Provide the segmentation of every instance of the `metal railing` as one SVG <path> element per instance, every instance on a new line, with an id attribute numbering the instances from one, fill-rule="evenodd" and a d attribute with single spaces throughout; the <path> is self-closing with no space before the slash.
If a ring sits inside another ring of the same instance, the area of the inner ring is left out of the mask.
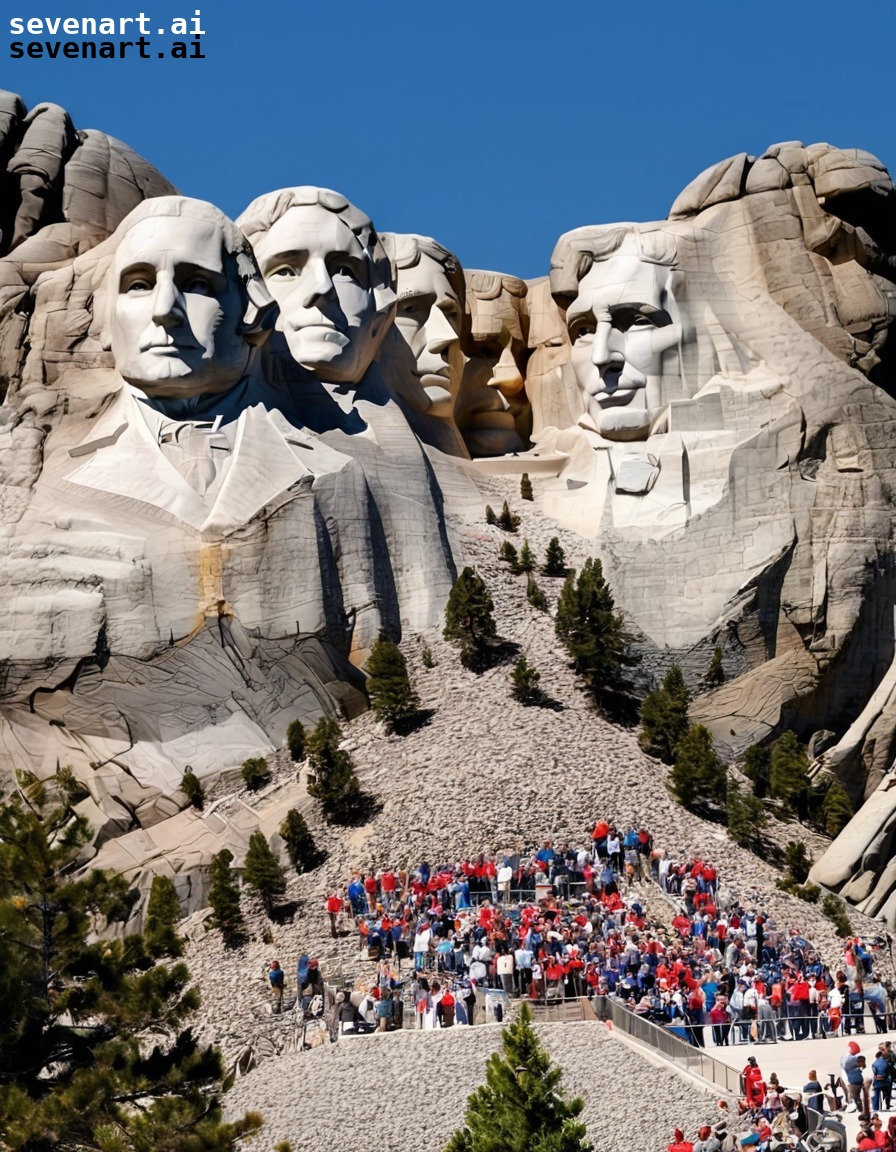
<path id="1" fill-rule="evenodd" d="M 594 1009 L 598 1018 L 611 1021 L 613 1026 L 634 1041 L 659 1054 L 671 1063 L 711 1084 L 722 1091 L 739 1098 L 743 1092 L 740 1072 L 712 1056 L 703 1049 L 695 1047 L 672 1032 L 632 1012 L 622 1001 L 609 996 L 593 998 Z M 809 1131 L 814 1131 L 822 1122 L 822 1115 L 806 1106 Z"/>

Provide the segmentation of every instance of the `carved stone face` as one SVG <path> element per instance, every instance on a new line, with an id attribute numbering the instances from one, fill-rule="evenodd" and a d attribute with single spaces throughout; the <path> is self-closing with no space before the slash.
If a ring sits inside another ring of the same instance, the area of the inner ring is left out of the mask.
<path id="1" fill-rule="evenodd" d="M 223 233 L 215 224 L 194 218 L 173 216 L 142 219 L 125 233 L 114 259 L 110 343 L 117 371 L 126 381 L 153 397 L 183 397 L 228 391 L 244 376 L 251 351 L 241 329 L 246 304 L 234 260 L 226 253 Z"/>
<path id="2" fill-rule="evenodd" d="M 620 254 L 594 264 L 580 282 L 578 295 L 568 310 L 567 323 L 572 346 L 571 361 L 589 413 L 598 423 L 606 409 L 628 405 L 645 410 L 658 398 L 663 353 L 680 342 L 682 329 L 667 310 L 667 286 L 671 271 L 669 267 L 646 262 L 636 255 Z M 658 383 L 653 396 L 647 397 L 651 377 Z"/>
<path id="3" fill-rule="evenodd" d="M 466 367 L 455 410 L 455 418 L 471 456 L 499 455 L 523 449 L 527 437 L 529 410 L 523 392 L 527 347 L 519 310 L 522 298 L 513 296 L 504 288 L 496 295 L 487 297 L 471 289 L 468 281 L 468 302 L 470 306 L 472 334 L 469 349 L 470 359 Z"/>
<path id="4" fill-rule="evenodd" d="M 291 207 L 269 230 L 255 240 L 255 252 L 267 287 L 281 309 L 277 327 L 283 332 L 293 359 L 324 381 L 338 383 L 359 383 L 376 355 L 386 318 L 378 314 L 370 278 L 370 265 L 360 241 L 338 215 L 317 204 Z"/>
<path id="5" fill-rule="evenodd" d="M 409 347 L 415 360 L 414 375 L 431 402 L 430 413 L 435 416 L 451 417 L 459 389 L 464 360 L 460 342 L 462 318 L 462 306 L 441 264 L 422 253 L 417 264 L 400 270 L 398 282 L 397 330 Z"/>

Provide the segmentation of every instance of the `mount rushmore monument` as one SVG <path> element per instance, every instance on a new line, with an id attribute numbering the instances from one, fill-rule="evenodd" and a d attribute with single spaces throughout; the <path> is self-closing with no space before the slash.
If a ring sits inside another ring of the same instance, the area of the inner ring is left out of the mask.
<path id="1" fill-rule="evenodd" d="M 896 922 L 896 794 L 882 781 L 896 754 L 896 577 L 892 528 L 896 496 L 896 192 L 881 161 L 861 150 L 789 142 L 719 162 L 685 187 L 662 222 L 588 224 L 559 237 L 544 277 L 526 281 L 506 271 L 466 269 L 437 238 L 378 232 L 367 214 L 335 190 L 305 186 L 265 190 L 232 222 L 213 205 L 184 196 L 127 146 L 97 131 L 76 129 L 65 109 L 0 92 L 0 579 L 0 762 L 8 782 L 21 769 L 45 778 L 68 764 L 86 784 L 98 844 L 172 821 L 186 801 L 178 790 L 185 766 L 206 779 L 282 742 L 288 721 L 364 710 L 364 661 L 381 632 L 397 640 L 438 627 L 450 588 L 464 562 L 457 526 L 482 518 L 481 476 L 529 474 L 540 514 L 582 538 L 601 559 L 633 634 L 657 666 L 725 651 L 727 682 L 697 697 L 691 711 L 731 757 L 792 727 L 816 752 L 813 772 L 837 776 L 862 808 L 814 870 L 818 881 Z"/>

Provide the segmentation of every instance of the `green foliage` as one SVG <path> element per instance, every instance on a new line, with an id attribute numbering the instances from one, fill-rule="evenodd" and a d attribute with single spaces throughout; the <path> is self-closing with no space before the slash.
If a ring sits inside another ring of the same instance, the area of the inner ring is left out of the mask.
<path id="1" fill-rule="evenodd" d="M 521 477 L 520 486 L 520 495 L 522 500 L 531 501 L 535 500 L 531 481 L 528 473 L 523 473 Z"/>
<path id="2" fill-rule="evenodd" d="M 202 810 L 205 802 L 205 792 L 202 783 L 188 766 L 183 775 L 181 783 L 181 791 L 183 791 L 191 805 L 198 810 Z"/>
<path id="3" fill-rule="evenodd" d="M 250 758 L 243 762 L 241 772 L 244 782 L 250 791 L 256 791 L 270 781 L 271 775 L 267 760 L 263 758 Z"/>
<path id="4" fill-rule="evenodd" d="M 767 795 L 769 790 L 771 755 L 770 749 L 758 744 L 753 744 L 746 749 L 744 756 L 743 772 L 752 783 L 754 795 L 761 799 Z"/>
<path id="5" fill-rule="evenodd" d="M 853 935 L 853 928 L 847 915 L 844 903 L 840 898 L 833 894 L 827 894 L 822 902 L 822 912 L 833 923 L 838 936 L 843 938 Z"/>
<path id="6" fill-rule="evenodd" d="M 421 653 L 421 658 L 424 668 L 431 669 L 437 665 L 431 648 L 429 644 L 425 644 Z"/>
<path id="7" fill-rule="evenodd" d="M 524 1002 L 517 1018 L 502 1031 L 503 1054 L 492 1053 L 486 1067 L 486 1081 L 469 1098 L 463 1126 L 455 1132 L 443 1152 L 592 1152 L 593 1146 L 587 1138 L 585 1126 L 577 1120 L 585 1106 L 582 1098 L 566 1099 L 560 1087 L 562 1070 L 552 1065 L 533 1028 L 531 1008 Z"/>
<path id="8" fill-rule="evenodd" d="M 412 687 L 405 658 L 398 645 L 382 635 L 373 646 L 366 668 L 368 675 L 367 688 L 376 718 L 384 723 L 394 732 L 418 715 L 420 705 L 419 699 Z"/>
<path id="9" fill-rule="evenodd" d="M 788 877 L 780 877 L 775 880 L 776 887 L 809 903 L 817 903 L 821 893 L 821 888 L 815 885 L 809 884 L 801 884 Z"/>
<path id="10" fill-rule="evenodd" d="M 499 550 L 499 556 L 500 560 L 509 564 L 512 572 L 517 573 L 519 570 L 519 559 L 516 547 L 508 540 L 504 540 Z"/>
<path id="11" fill-rule="evenodd" d="M 807 773 L 808 761 L 805 747 L 800 744 L 794 732 L 788 729 L 775 742 L 772 749 L 769 772 L 769 783 L 770 795 L 774 798 L 783 800 L 795 813 L 804 814 L 808 785 Z"/>
<path id="12" fill-rule="evenodd" d="M 302 762 L 305 758 L 306 731 L 303 725 L 297 718 L 289 723 L 287 730 L 286 740 L 291 759 L 295 762 Z"/>
<path id="13" fill-rule="evenodd" d="M 794 882 L 798 884 L 804 883 L 808 877 L 813 862 L 809 857 L 805 844 L 801 841 L 788 841 L 785 847 L 785 862 L 787 871 Z"/>
<path id="14" fill-rule="evenodd" d="M 497 636 L 497 628 L 493 615 L 493 601 L 487 586 L 471 567 L 466 567 L 455 582 L 446 605 L 444 637 L 460 645 L 462 664 L 476 671 L 484 666 L 487 654 Z"/>
<path id="15" fill-rule="evenodd" d="M 764 806 L 758 798 L 741 790 L 733 779 L 729 778 L 727 789 L 727 826 L 728 834 L 735 843 L 756 853 L 763 850 L 763 833 L 767 820 Z"/>
<path id="16" fill-rule="evenodd" d="M 679 666 L 672 663 L 664 678 L 661 687 L 649 693 L 642 703 L 640 711 L 641 730 L 639 734 L 639 744 L 649 754 L 657 757 L 668 764 L 673 764 L 678 744 L 688 727 L 688 709 L 690 702 L 690 694 Z"/>
<path id="17" fill-rule="evenodd" d="M 529 544 L 525 538 L 520 552 L 518 566 L 518 571 L 528 574 L 534 571 L 536 567 L 536 561 Z"/>
<path id="18" fill-rule="evenodd" d="M 497 522 L 497 518 L 494 511 L 490 505 L 486 505 L 485 512 L 485 520 L 488 525 L 495 525 Z"/>
<path id="19" fill-rule="evenodd" d="M 339 746 L 342 739 L 341 729 L 336 721 L 330 718 L 322 718 L 307 740 L 307 754 L 313 774 L 308 778 L 308 791 L 311 796 L 321 801 L 324 817 L 330 822 L 341 824 L 350 824 L 362 818 L 371 810 L 371 800 L 361 789 L 350 755 Z"/>
<path id="20" fill-rule="evenodd" d="M 183 954 L 184 944 L 176 929 L 181 917 L 180 903 L 174 883 L 168 876 L 157 874 L 153 878 L 146 914 L 144 932 L 144 940 L 147 951 L 154 959 L 163 956 L 179 957 Z"/>
<path id="21" fill-rule="evenodd" d="M 534 666 L 530 665 L 525 656 L 521 656 L 514 665 L 510 675 L 512 695 L 516 700 L 525 705 L 536 704 L 545 697 L 539 686 L 540 674 Z"/>
<path id="22" fill-rule="evenodd" d="M 504 500 L 501 513 L 498 516 L 496 522 L 498 527 L 507 532 L 516 533 L 521 522 L 519 515 L 511 511 L 507 501 Z"/>
<path id="23" fill-rule="evenodd" d="M 7 1152 L 168 1152 L 198 1148 L 206 1152 L 230 1152 L 238 1135 L 257 1126 L 261 1118 L 247 1118 L 238 1125 L 222 1124 L 219 1100 L 223 1070 L 219 1053 L 198 1043 L 187 1024 L 200 1002 L 185 964 L 152 964 L 150 943 L 138 934 L 114 939 L 109 932 L 128 919 L 136 898 L 120 875 L 76 870 L 90 830 L 72 810 L 62 783 L 50 789 L 63 799 L 50 807 L 35 793 L 24 803 L 18 797 L 0 806 L 0 1143 Z M 172 914 L 164 887 L 154 885 L 153 917 L 157 928 Z"/>
<path id="24" fill-rule="evenodd" d="M 316 868 L 325 861 L 327 854 L 317 846 L 303 815 L 297 809 L 290 809 L 279 830 L 286 847 L 287 853 L 294 868 L 300 874 L 311 871 Z"/>
<path id="25" fill-rule="evenodd" d="M 543 574 L 550 577 L 563 577 L 567 576 L 566 560 L 564 551 L 560 544 L 559 539 L 555 536 L 550 540 L 546 550 Z"/>
<path id="26" fill-rule="evenodd" d="M 835 782 L 828 789 L 822 805 L 822 817 L 825 832 L 832 837 L 836 837 L 846 826 L 854 814 L 853 806 L 847 793 L 839 783 Z"/>
<path id="27" fill-rule="evenodd" d="M 240 904 L 240 895 L 236 875 L 231 866 L 233 859 L 232 853 L 226 848 L 213 856 L 209 872 L 210 884 L 208 901 L 213 913 L 213 923 L 221 932 L 226 947 L 238 947 L 245 939 L 245 927 Z"/>
<path id="28" fill-rule="evenodd" d="M 260 830 L 256 830 L 250 837 L 243 870 L 244 881 L 258 893 L 268 917 L 272 914 L 278 900 L 284 895 L 286 888 L 286 880 L 284 871 L 270 847 L 264 835 Z"/>
<path id="29" fill-rule="evenodd" d="M 678 743 L 674 765 L 670 774 L 670 784 L 677 799 L 685 807 L 693 811 L 724 803 L 727 785 L 727 775 L 725 766 L 714 750 L 710 731 L 702 725 L 694 725 L 689 727 Z"/>
<path id="30" fill-rule="evenodd" d="M 527 602 L 539 611 L 548 611 L 548 603 L 546 595 L 538 585 L 534 579 L 530 576 L 527 580 Z"/>
<path id="31" fill-rule="evenodd" d="M 715 646 L 710 663 L 704 676 L 704 683 L 711 687 L 721 685 L 725 680 L 725 675 L 722 661 L 723 659 L 723 649 L 719 646 Z"/>
<path id="32" fill-rule="evenodd" d="M 634 663 L 628 649 L 628 640 L 621 615 L 615 612 L 615 603 L 610 589 L 603 576 L 601 560 L 592 558 L 586 561 L 578 577 L 572 572 L 567 576 L 560 594 L 555 621 L 556 632 L 573 661 L 575 670 L 584 680 L 587 688 L 596 701 L 604 703 L 620 693 L 624 685 L 621 669 Z"/>

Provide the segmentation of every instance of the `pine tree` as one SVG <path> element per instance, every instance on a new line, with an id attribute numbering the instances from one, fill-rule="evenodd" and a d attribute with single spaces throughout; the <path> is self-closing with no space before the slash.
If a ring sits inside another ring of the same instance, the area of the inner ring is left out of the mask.
<path id="1" fill-rule="evenodd" d="M 295 762 L 302 762 L 305 758 L 306 731 L 303 725 L 297 718 L 289 723 L 287 730 L 286 740 L 291 759 Z"/>
<path id="2" fill-rule="evenodd" d="M 490 505 L 486 505 L 485 512 L 485 520 L 488 525 L 495 525 L 497 522 L 496 514 Z"/>
<path id="3" fill-rule="evenodd" d="M 419 698 L 411 686 L 406 660 L 398 645 L 382 635 L 373 646 L 366 668 L 368 676 L 367 688 L 375 715 L 392 731 L 400 730 L 418 714 L 420 706 Z"/>
<path id="4" fill-rule="evenodd" d="M 421 653 L 421 660 L 425 668 L 430 669 L 436 666 L 436 662 L 430 644 L 425 644 Z"/>
<path id="5" fill-rule="evenodd" d="M 825 832 L 830 836 L 837 837 L 849 822 L 854 814 L 853 806 L 847 793 L 839 783 L 834 782 L 828 789 L 823 802 L 822 811 Z"/>
<path id="6" fill-rule="evenodd" d="M 270 847 L 263 833 L 258 830 L 251 834 L 243 869 L 243 879 L 260 897 L 267 915 L 270 916 L 273 912 L 277 901 L 286 891 L 286 880 L 284 871 Z"/>
<path id="7" fill-rule="evenodd" d="M 799 743 L 795 733 L 791 730 L 786 730 L 776 741 L 772 748 L 769 772 L 770 795 L 774 798 L 783 800 L 797 814 L 804 815 L 808 786 L 807 770 L 808 762 L 805 747 Z"/>
<path id="8" fill-rule="evenodd" d="M 520 486 L 520 495 L 522 500 L 531 501 L 535 500 L 532 486 L 528 473 L 523 473 L 521 477 Z"/>
<path id="9" fill-rule="evenodd" d="M 226 947 L 238 947 L 245 939 L 245 926 L 240 904 L 240 895 L 236 875 L 232 868 L 233 854 L 225 848 L 213 856 L 209 872 L 210 884 L 208 901 L 213 913 L 213 924 L 221 931 Z"/>
<path id="10" fill-rule="evenodd" d="M 183 775 L 181 783 L 181 791 L 183 791 L 191 805 L 198 810 L 203 810 L 205 799 L 204 787 L 199 779 L 188 766 Z"/>
<path id="11" fill-rule="evenodd" d="M 801 841 L 788 841 L 785 847 L 785 862 L 789 877 L 795 884 L 803 884 L 808 878 L 809 872 L 812 866 L 812 861 L 809 857 L 805 844 Z"/>
<path id="12" fill-rule="evenodd" d="M 148 902 L 144 928 L 144 939 L 147 950 L 152 957 L 157 958 L 164 956 L 178 957 L 182 955 L 185 944 L 176 929 L 182 915 L 180 903 L 174 883 L 169 877 L 157 873 L 153 878 Z"/>
<path id="13" fill-rule="evenodd" d="M 324 817 L 332 823 L 349 824 L 361 818 L 370 811 L 371 800 L 361 789 L 350 755 L 339 746 L 342 739 L 341 729 L 336 721 L 330 718 L 322 718 L 307 740 L 308 759 L 313 773 L 308 780 L 308 794 L 321 801 Z"/>
<path id="14" fill-rule="evenodd" d="M 522 704 L 529 705 L 537 703 L 545 697 L 539 686 L 540 674 L 535 667 L 529 664 L 524 654 L 517 660 L 510 675 L 513 697 Z"/>
<path id="15" fill-rule="evenodd" d="M 672 663 L 664 678 L 661 687 L 648 694 L 642 703 L 640 711 L 641 729 L 639 736 L 639 745 L 649 754 L 657 757 L 668 764 L 673 764 L 677 746 L 688 727 L 688 709 L 690 702 L 690 694 L 679 666 Z"/>
<path id="16" fill-rule="evenodd" d="M 728 834 L 735 843 L 758 854 L 762 851 L 763 845 L 762 833 L 767 822 L 767 816 L 762 802 L 752 794 L 742 791 L 732 778 L 728 780 L 726 801 Z"/>
<path id="17" fill-rule="evenodd" d="M 527 599 L 528 603 L 538 610 L 543 612 L 548 610 L 548 603 L 546 595 L 538 585 L 534 579 L 530 576 L 527 580 Z"/>
<path id="18" fill-rule="evenodd" d="M 465 567 L 452 588 L 445 610 L 445 626 L 443 634 L 446 639 L 454 641 L 460 645 L 462 664 L 474 670 L 480 670 L 485 664 L 488 651 L 497 636 L 497 628 L 493 615 L 493 603 L 491 595 L 483 580 L 469 567 Z"/>
<path id="19" fill-rule="evenodd" d="M 150 944 L 138 933 L 121 938 L 137 897 L 120 875 L 79 869 L 83 851 L 91 836 L 86 822 L 74 813 L 67 797 L 54 806 L 31 794 L 26 805 L 18 796 L 0 808 L 0 1144 L 17 1152 L 146 1152 L 186 1148 L 185 1136 L 195 1133 L 204 1152 L 230 1152 L 238 1135 L 259 1125 L 248 1118 L 236 1125 L 222 1123 L 219 1101 L 224 1069 L 219 1053 L 199 1044 L 188 1025 L 200 1002 L 184 963 L 152 964 Z"/>
<path id="20" fill-rule="evenodd" d="M 569 574 L 561 591 L 555 619 L 556 632 L 572 659 L 577 673 L 583 678 L 590 693 L 599 702 L 608 702 L 612 697 L 623 695 L 625 686 L 621 670 L 635 662 L 628 652 L 628 642 L 621 615 L 616 613 L 612 593 L 603 576 L 601 560 L 592 558 L 586 561 L 578 577 L 573 573 Z"/>
<path id="21" fill-rule="evenodd" d="M 497 518 L 496 522 L 498 527 L 505 531 L 512 533 L 516 533 L 520 523 L 520 519 L 519 515 L 511 511 L 507 501 L 505 500 L 502 507 L 502 511 Z"/>
<path id="22" fill-rule="evenodd" d="M 297 809 L 290 809 L 279 830 L 280 835 L 284 842 L 290 860 L 297 873 L 301 874 L 315 869 L 326 860 L 327 854 L 318 847 L 303 815 Z"/>
<path id="23" fill-rule="evenodd" d="M 751 782 L 754 794 L 757 798 L 762 799 L 768 794 L 769 789 L 771 750 L 757 743 L 748 747 L 745 752 L 743 769 L 744 773 Z"/>
<path id="24" fill-rule="evenodd" d="M 686 808 L 692 811 L 723 803 L 726 795 L 727 775 L 725 766 L 715 752 L 709 730 L 701 725 L 693 725 L 687 730 L 678 743 L 674 765 L 670 774 L 670 784 L 677 799 Z"/>
<path id="25" fill-rule="evenodd" d="M 520 552 L 518 566 L 518 571 L 528 574 L 534 571 L 536 566 L 536 561 L 529 545 L 528 540 L 524 539 L 522 547 Z"/>
<path id="26" fill-rule="evenodd" d="M 585 1127 L 578 1119 L 585 1106 L 582 1098 L 566 1099 L 560 1087 L 563 1072 L 552 1064 L 533 1029 L 531 1008 L 524 1002 L 517 1018 L 502 1031 L 503 1054 L 493 1053 L 487 1062 L 486 1081 L 469 1098 L 463 1126 L 455 1132 L 443 1152 L 593 1152 Z"/>
<path id="27" fill-rule="evenodd" d="M 266 759 L 261 757 L 247 759 L 242 766 L 241 772 L 244 782 L 249 790 L 254 792 L 270 781 L 271 773 Z"/>
<path id="28" fill-rule="evenodd" d="M 519 560 L 516 548 L 510 540 L 504 540 L 499 551 L 499 558 L 510 565 L 511 571 L 515 573 L 519 571 Z"/>
<path id="29" fill-rule="evenodd" d="M 558 539 L 555 535 L 549 542 L 546 552 L 543 574 L 550 577 L 567 577 L 567 571 L 565 554 Z"/>
<path id="30" fill-rule="evenodd" d="M 723 666 L 723 649 L 719 646 L 715 646 L 710 663 L 704 676 L 704 683 L 709 687 L 721 685 L 725 680 L 725 674 Z"/>

